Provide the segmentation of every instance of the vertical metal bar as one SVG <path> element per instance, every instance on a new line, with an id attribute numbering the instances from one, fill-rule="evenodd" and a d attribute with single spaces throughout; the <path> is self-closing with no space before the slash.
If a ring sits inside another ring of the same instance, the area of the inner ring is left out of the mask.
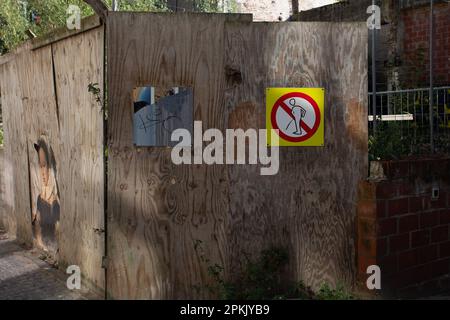
<path id="1" fill-rule="evenodd" d="M 373 27 L 372 32 L 372 41 L 371 45 L 372 55 L 372 102 L 373 122 L 373 132 L 375 135 L 377 126 L 376 119 L 376 66 L 376 52 L 375 54 L 376 46 L 376 24 L 371 27 Z M 372 6 L 375 6 L 376 2 L 375 0 L 372 0 Z M 372 13 L 375 13 L 375 10 L 373 9 Z"/>
<path id="2" fill-rule="evenodd" d="M 435 94 L 435 100 L 434 100 L 436 103 L 436 119 L 435 135 L 438 139 L 440 135 L 440 122 L 441 122 L 439 106 L 439 89 L 434 89 L 433 92 L 433 97 Z M 435 147 L 436 149 L 436 146 Z"/>
<path id="3" fill-rule="evenodd" d="M 447 131 L 447 137 L 445 138 L 450 138 L 450 121 L 448 118 L 447 112 L 447 108 L 449 108 L 449 113 L 450 111 L 450 104 L 448 107 L 447 104 L 447 94 L 450 93 L 450 89 L 445 89 L 444 92 L 444 126 L 446 133 Z"/>
<path id="4" fill-rule="evenodd" d="M 409 122 L 405 125 L 407 125 L 407 133 L 409 144 L 409 148 L 411 154 L 412 152 L 412 148 L 413 140 L 410 133 L 411 123 Z M 410 114 L 409 103 L 409 92 L 407 92 L 407 101 L 406 99 L 407 107 L 407 112 L 408 116 Z M 416 121 L 415 120 L 415 115 L 416 114 L 412 113 L 413 114 L 413 118 L 412 122 Z"/>
<path id="5" fill-rule="evenodd" d="M 424 128 L 424 91 L 420 91 L 420 96 L 421 96 L 420 100 L 421 112 L 421 120 L 422 128 Z"/>
<path id="6" fill-rule="evenodd" d="M 434 153 L 434 147 L 433 116 L 433 78 L 433 63 L 434 47 L 433 49 L 434 41 L 434 0 L 430 0 L 430 19 L 429 24 L 430 22 L 429 46 L 430 52 L 429 50 L 430 78 L 429 104 L 429 111 L 430 133 L 430 143 L 431 153 Z"/>
<path id="7" fill-rule="evenodd" d="M 119 11 L 119 0 L 112 0 L 112 11 Z"/>

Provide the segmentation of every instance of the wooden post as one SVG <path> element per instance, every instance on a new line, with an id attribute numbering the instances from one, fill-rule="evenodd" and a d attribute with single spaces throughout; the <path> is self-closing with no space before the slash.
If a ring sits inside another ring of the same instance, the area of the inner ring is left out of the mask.
<path id="1" fill-rule="evenodd" d="M 108 12 L 108 7 L 100 0 L 84 0 L 84 2 L 91 6 L 95 12 L 103 21 L 106 19 Z"/>

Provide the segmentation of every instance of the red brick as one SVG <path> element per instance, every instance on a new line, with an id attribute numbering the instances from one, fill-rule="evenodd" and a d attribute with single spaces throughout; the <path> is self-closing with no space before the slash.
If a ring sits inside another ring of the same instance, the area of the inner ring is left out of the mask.
<path id="1" fill-rule="evenodd" d="M 409 200 L 409 212 L 413 213 L 416 212 L 422 211 L 424 208 L 424 200 L 422 196 L 419 196 L 415 197 L 410 197 Z"/>
<path id="2" fill-rule="evenodd" d="M 420 216 L 420 228 L 428 228 L 433 227 L 439 225 L 439 211 L 432 211 L 434 212 L 429 212 L 421 213 Z"/>
<path id="3" fill-rule="evenodd" d="M 380 238 L 378 239 L 377 240 L 377 246 L 376 244 L 377 250 L 376 248 L 377 254 L 376 252 L 377 257 L 382 257 L 386 255 L 387 255 L 388 241 L 388 239 L 386 238 Z"/>
<path id="4" fill-rule="evenodd" d="M 450 240 L 449 242 L 445 242 L 440 244 L 439 247 L 439 257 L 441 258 L 445 258 L 450 257 Z"/>
<path id="5" fill-rule="evenodd" d="M 374 183 L 367 181 L 361 181 L 358 186 L 358 195 L 359 199 L 364 200 L 372 200 L 376 198 L 376 186 Z"/>
<path id="6" fill-rule="evenodd" d="M 397 179 L 407 177 L 409 176 L 410 162 L 411 161 L 384 161 L 386 162 L 382 162 L 383 168 L 386 176 L 390 179 Z"/>
<path id="7" fill-rule="evenodd" d="M 376 208 L 377 218 L 382 218 L 386 217 L 387 207 L 387 202 L 384 200 L 377 200 Z"/>
<path id="8" fill-rule="evenodd" d="M 439 281 L 437 280 L 432 280 L 421 284 L 420 287 L 420 291 L 419 296 L 423 297 L 426 296 L 434 295 L 437 291 L 440 291 L 439 285 Z"/>
<path id="9" fill-rule="evenodd" d="M 429 228 L 424 230 L 422 230 L 414 232 L 411 235 L 411 247 L 413 248 L 422 246 L 426 245 L 430 243 L 430 237 L 431 237 Z"/>
<path id="10" fill-rule="evenodd" d="M 397 187 L 395 183 L 389 182 L 382 182 L 377 185 L 376 192 L 376 198 L 379 199 L 390 199 L 396 196 L 397 194 Z"/>
<path id="11" fill-rule="evenodd" d="M 399 273 L 395 275 L 395 277 L 391 280 L 397 288 L 404 288 L 410 285 L 420 283 L 432 279 L 432 269 L 431 264 L 428 264 L 415 267 Z"/>
<path id="12" fill-rule="evenodd" d="M 390 219 L 384 219 L 379 222 L 379 230 L 378 232 L 379 236 L 383 236 L 392 235 L 397 233 L 397 219 L 393 218 L 388 218 Z"/>
<path id="13" fill-rule="evenodd" d="M 446 224 L 450 224 L 450 209 L 445 209 L 447 210 L 442 210 L 440 213 L 440 218 L 439 220 L 441 225 Z"/>
<path id="14" fill-rule="evenodd" d="M 408 201 L 409 203 L 408 198 L 403 198 L 399 199 L 391 200 L 388 203 L 388 210 L 389 216 L 393 216 L 402 215 L 408 213 L 408 206 L 409 208 Z"/>
<path id="15" fill-rule="evenodd" d="M 397 255 L 390 255 L 379 259 L 379 266 L 383 275 L 395 274 L 398 270 L 397 257 Z"/>
<path id="16" fill-rule="evenodd" d="M 417 249 L 418 252 L 419 264 L 422 264 L 430 262 L 438 259 L 438 245 L 432 245 L 430 246 L 422 247 Z"/>
<path id="17" fill-rule="evenodd" d="M 427 172 L 427 168 L 425 166 L 425 162 L 423 161 L 418 160 L 416 161 L 411 161 L 410 164 L 410 173 L 412 177 L 421 177 L 425 176 Z M 412 55 L 413 57 L 417 54 L 413 53 L 412 53 L 411 57 Z M 416 45 L 418 45 L 417 43 L 416 41 Z"/>
<path id="18" fill-rule="evenodd" d="M 364 217 L 375 218 L 376 216 L 376 206 L 375 201 L 371 200 L 361 200 L 358 202 L 357 211 L 358 217 Z"/>
<path id="19" fill-rule="evenodd" d="M 432 276 L 434 277 L 438 277 L 449 273 L 450 263 L 450 259 L 446 259 L 442 260 L 436 261 L 432 263 Z"/>
<path id="20" fill-rule="evenodd" d="M 417 265 L 419 261 L 419 257 L 417 249 L 413 250 L 411 250 L 406 252 L 400 253 L 398 256 L 398 263 L 399 271 L 400 271 L 411 268 Z"/>
<path id="21" fill-rule="evenodd" d="M 393 253 L 409 249 L 410 247 L 410 240 L 409 233 L 407 234 L 398 235 L 390 237 L 389 244 L 389 246 L 390 252 L 394 252 Z"/>
<path id="22" fill-rule="evenodd" d="M 431 199 L 430 204 L 432 209 L 442 209 L 446 207 L 447 203 L 447 199 L 445 192 L 440 191 L 440 197 L 437 199 Z"/>
<path id="23" fill-rule="evenodd" d="M 401 217 L 399 220 L 399 233 L 404 233 L 416 230 L 419 228 L 419 222 L 418 215 L 409 215 L 407 216 Z"/>
<path id="24" fill-rule="evenodd" d="M 377 228 L 376 221 L 375 219 L 360 217 L 362 218 L 358 218 L 358 237 L 362 238 L 371 238 L 369 237 L 375 238 L 376 236 Z"/>
<path id="25" fill-rule="evenodd" d="M 377 240 L 374 238 L 362 238 L 358 240 L 358 255 L 362 256 L 371 257 L 375 258 L 377 254 Z"/>
<path id="26" fill-rule="evenodd" d="M 438 242 L 448 241 L 448 226 L 438 226 L 440 227 L 436 227 L 431 230 L 431 240 L 433 243 Z"/>
<path id="27" fill-rule="evenodd" d="M 372 257 L 362 256 L 358 256 L 358 270 L 359 274 L 363 276 L 363 277 L 367 275 L 367 268 L 372 265 L 376 265 L 377 263 L 376 259 Z"/>
<path id="28" fill-rule="evenodd" d="M 409 183 L 402 183 L 397 186 L 398 191 L 398 195 L 401 196 L 409 196 L 414 194 L 414 190 L 413 186 Z"/>

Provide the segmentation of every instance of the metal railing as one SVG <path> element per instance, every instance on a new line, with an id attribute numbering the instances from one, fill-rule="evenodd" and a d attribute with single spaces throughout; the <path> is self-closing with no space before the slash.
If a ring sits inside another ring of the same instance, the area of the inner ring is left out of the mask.
<path id="1" fill-rule="evenodd" d="M 369 130 L 371 142 L 376 143 L 378 148 L 383 148 L 382 144 L 395 144 L 395 148 L 400 149 L 397 154 L 406 155 L 429 153 L 450 153 L 450 87 L 437 87 L 433 89 L 432 111 L 430 116 L 430 89 L 426 88 L 392 91 L 377 92 L 374 100 L 373 93 L 369 93 Z M 376 122 L 374 127 L 374 114 Z M 374 109 L 374 101 L 376 104 Z"/>

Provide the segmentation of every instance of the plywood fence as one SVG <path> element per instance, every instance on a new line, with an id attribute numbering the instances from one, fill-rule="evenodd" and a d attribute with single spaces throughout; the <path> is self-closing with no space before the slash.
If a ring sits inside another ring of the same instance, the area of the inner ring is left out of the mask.
<path id="1" fill-rule="evenodd" d="M 108 295 L 113 298 L 206 298 L 209 294 L 195 288 L 203 288 L 212 283 L 207 266 L 216 264 L 224 267 L 228 277 L 238 274 L 246 257 L 253 257 L 263 249 L 273 245 L 285 246 L 290 252 L 289 277 L 316 288 L 323 282 L 353 284 L 355 272 L 355 208 L 358 181 L 366 177 L 367 166 L 367 27 L 361 23 L 251 23 L 243 16 L 233 21 L 220 15 L 110 13 L 107 19 L 109 129 L 107 138 L 109 151 L 108 168 Z M 259 176 L 259 166 L 185 165 L 177 166 L 172 163 L 169 148 L 138 148 L 133 145 L 132 110 L 132 89 L 141 86 L 169 87 L 173 86 L 192 87 L 194 94 L 194 119 L 203 122 L 204 129 L 250 128 L 265 129 L 265 88 L 270 87 L 322 87 L 326 89 L 325 148 L 280 148 L 280 173 L 276 176 Z"/>
<path id="2" fill-rule="evenodd" d="M 10 234 L 26 245 L 33 245 L 47 252 L 55 258 L 61 266 L 78 265 L 85 279 L 96 288 L 104 288 L 104 271 L 101 266 L 104 253 L 104 201 L 104 182 L 103 116 L 102 108 L 92 93 L 88 92 L 88 85 L 96 83 L 103 90 L 104 40 L 104 29 L 95 17 L 84 22 L 84 29 L 77 32 L 69 32 L 27 43 L 12 54 L 0 59 L 0 87 L 5 135 L 2 168 L 2 220 Z M 55 219 L 50 227 L 43 216 L 44 212 Z M 42 167 L 44 158 L 46 166 Z"/>
<path id="3" fill-rule="evenodd" d="M 55 255 L 62 265 L 73 264 L 80 266 L 85 277 L 99 288 L 106 287 L 101 257 L 107 254 L 107 296 L 117 299 L 211 298 L 205 288 L 213 281 L 208 271 L 209 266 L 216 264 L 224 267 L 226 277 L 232 278 L 239 274 L 246 257 L 254 257 L 262 250 L 274 245 L 287 248 L 290 256 L 287 278 L 316 288 L 323 282 L 353 285 L 355 278 L 355 219 L 358 182 L 367 176 L 367 28 L 364 23 L 252 23 L 249 15 L 197 14 L 162 14 L 114 12 L 107 15 L 105 27 L 91 21 L 86 29 L 75 34 L 65 32 L 27 44 L 12 55 L 0 59 L 0 90 L 5 128 L 2 175 L 2 224 L 23 243 L 46 248 L 49 238 L 36 239 L 35 213 L 47 209 L 58 217 Z M 260 176 L 260 167 L 256 165 L 173 165 L 170 148 L 160 147 L 139 148 L 133 145 L 133 89 L 143 86 L 193 88 L 193 119 L 203 122 L 203 129 L 265 129 L 265 90 L 269 87 L 322 87 L 326 90 L 325 146 L 314 148 L 280 148 L 280 173 L 275 176 Z M 88 85 L 97 83 L 103 95 L 105 53 L 107 57 L 108 116 L 107 151 L 107 181 L 104 173 L 103 116 L 95 96 L 88 91 Z M 103 52 L 106 39 L 107 52 Z"/>

